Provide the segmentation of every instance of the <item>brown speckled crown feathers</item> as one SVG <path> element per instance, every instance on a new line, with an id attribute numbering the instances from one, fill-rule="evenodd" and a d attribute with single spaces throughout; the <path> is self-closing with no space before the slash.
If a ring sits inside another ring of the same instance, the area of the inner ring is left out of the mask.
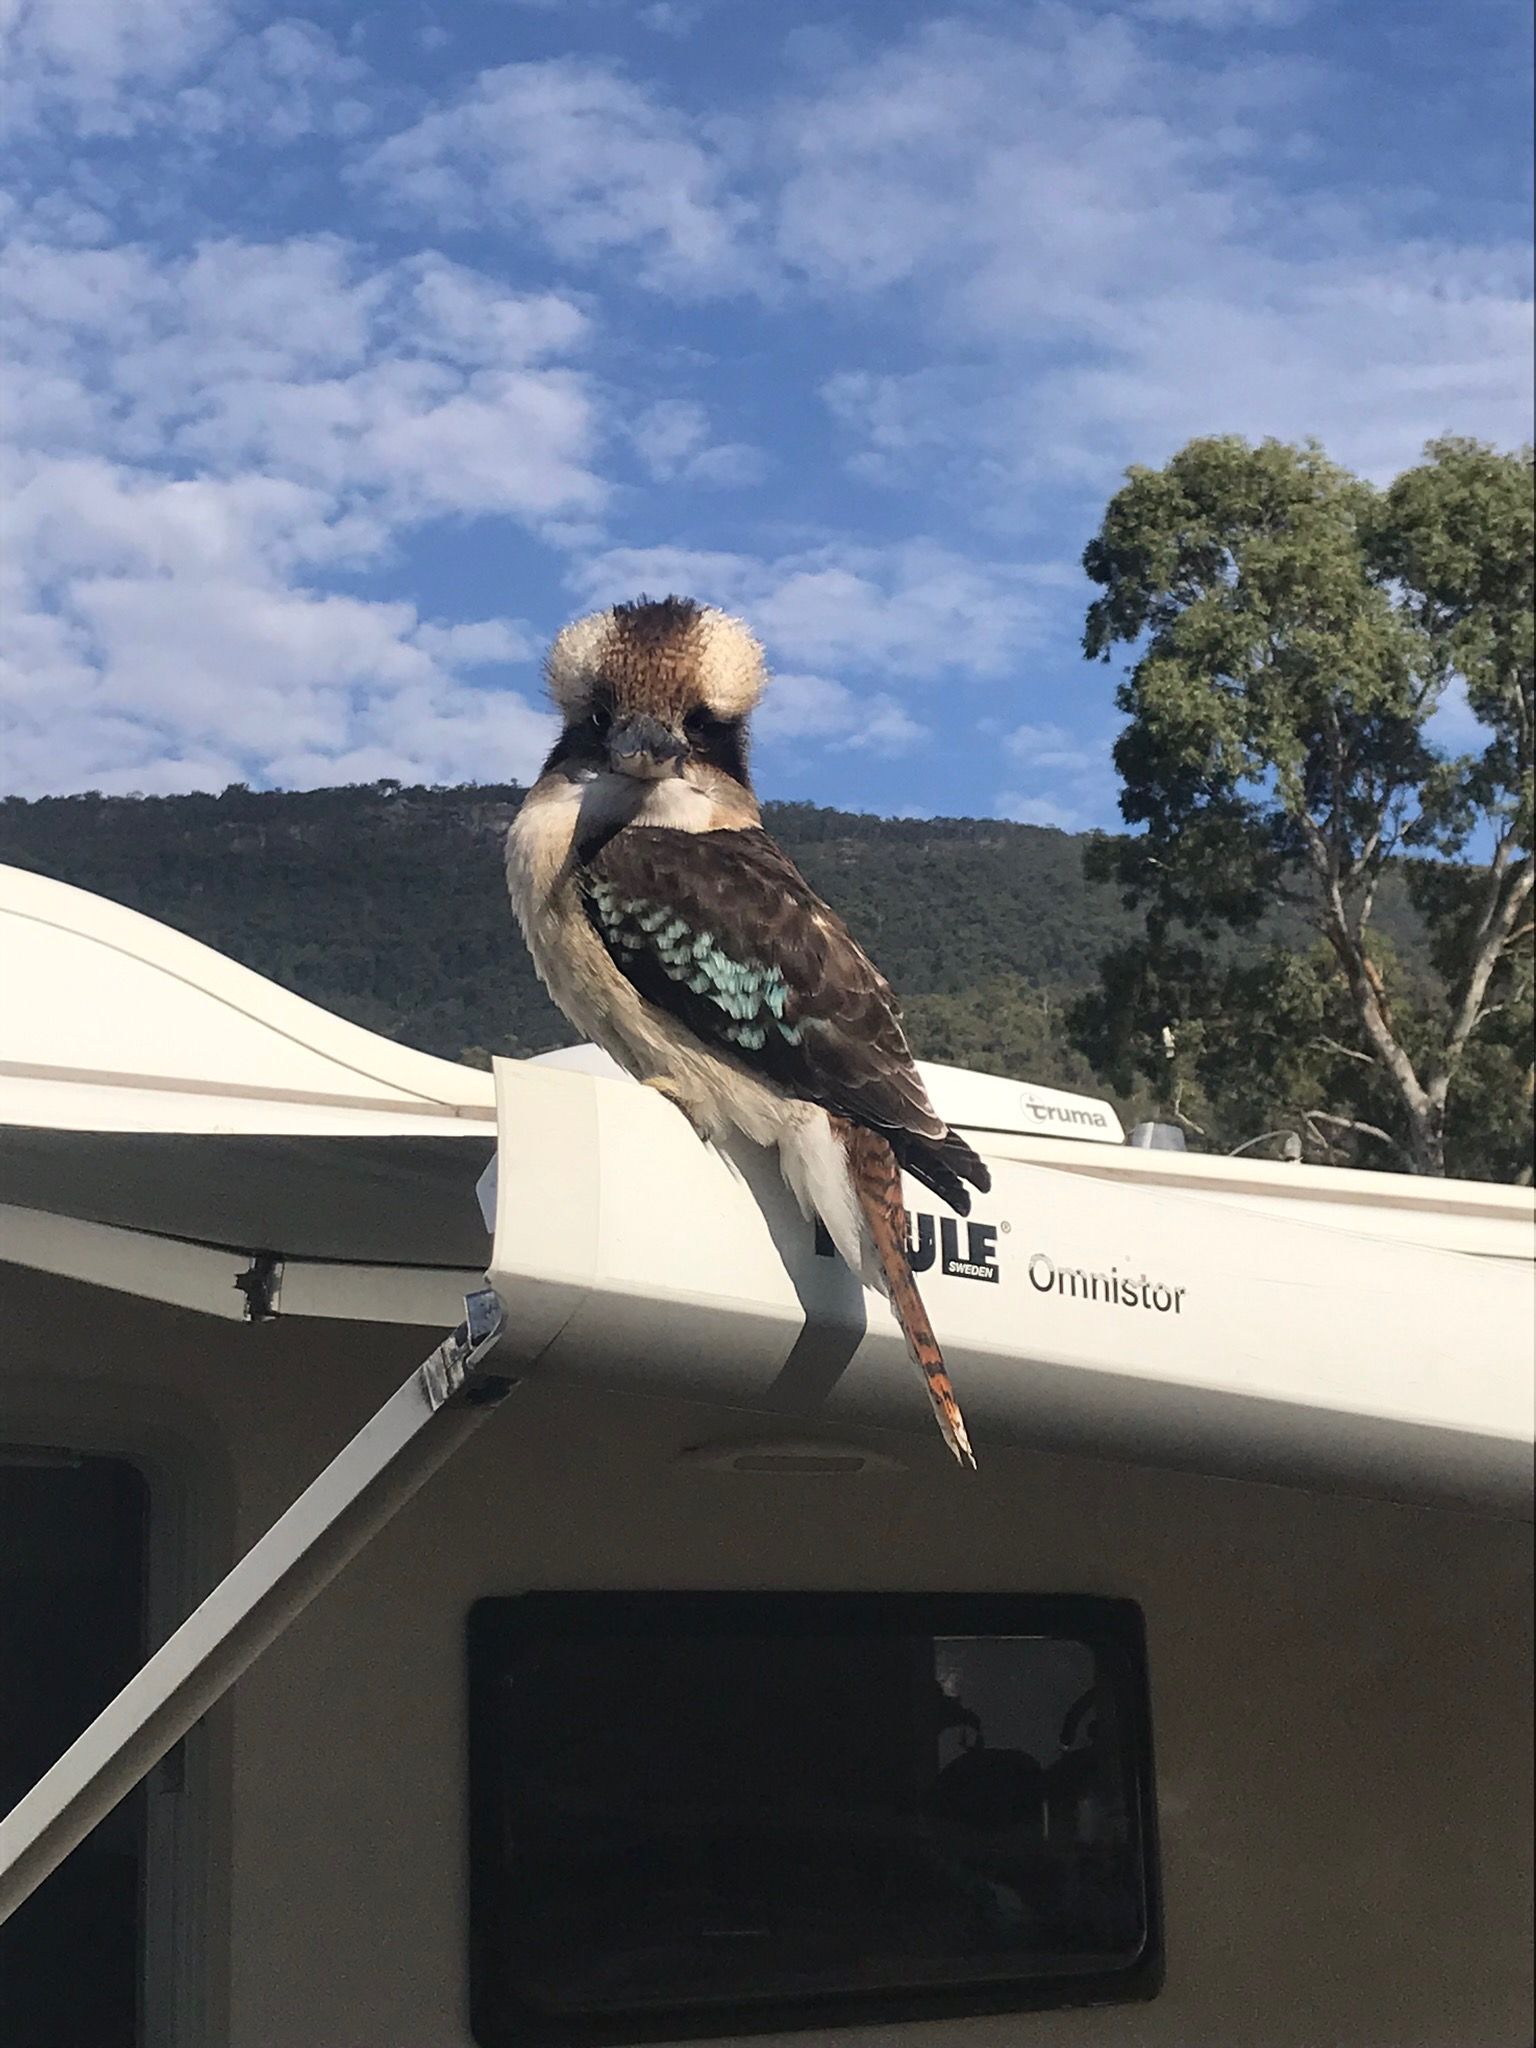
<path id="1" fill-rule="evenodd" d="M 717 717 L 740 720 L 753 709 L 767 680 L 762 647 L 742 620 L 689 599 L 672 596 L 659 600 L 641 599 L 581 618 L 563 629 L 552 644 L 545 667 L 551 695 L 568 722 L 587 716 L 601 686 L 628 712 L 645 711 L 676 724 L 689 709 L 702 708 Z"/>

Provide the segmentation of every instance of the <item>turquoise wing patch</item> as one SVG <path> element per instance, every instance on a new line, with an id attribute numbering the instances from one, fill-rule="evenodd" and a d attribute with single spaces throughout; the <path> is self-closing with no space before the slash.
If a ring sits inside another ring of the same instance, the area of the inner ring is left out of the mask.
<path id="1" fill-rule="evenodd" d="M 585 889 L 592 917 L 602 938 L 621 966 L 648 960 L 673 984 L 713 1007 L 722 1035 L 744 1051 L 762 1051 L 772 1036 L 791 1047 L 801 1044 L 801 1027 L 786 1017 L 790 992 L 779 969 L 740 955 L 741 949 L 731 949 L 716 933 L 698 929 L 671 907 L 625 893 L 600 877 L 588 876 Z"/>

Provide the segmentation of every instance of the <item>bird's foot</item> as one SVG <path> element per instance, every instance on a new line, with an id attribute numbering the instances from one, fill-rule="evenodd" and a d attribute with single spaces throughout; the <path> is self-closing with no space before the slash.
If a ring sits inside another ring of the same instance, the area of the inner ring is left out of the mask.
<path id="1" fill-rule="evenodd" d="M 701 1141 L 707 1143 L 711 1141 L 711 1133 L 675 1082 L 663 1077 L 649 1077 L 641 1085 L 654 1089 L 674 1105 L 685 1118 Z"/>

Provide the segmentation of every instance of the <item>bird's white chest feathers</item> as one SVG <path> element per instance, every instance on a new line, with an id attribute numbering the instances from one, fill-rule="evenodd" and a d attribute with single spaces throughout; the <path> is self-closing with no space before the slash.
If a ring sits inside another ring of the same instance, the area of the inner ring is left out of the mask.
<path id="1" fill-rule="evenodd" d="M 552 773 L 529 791 L 508 835 L 508 869 L 515 860 L 551 888 L 567 868 L 575 839 L 589 840 L 617 825 L 665 825 L 674 831 L 717 831 L 723 822 L 713 796 L 680 776 L 667 776 L 656 782 L 641 782 L 628 774 L 596 774 L 579 778 Z"/>
<path id="2" fill-rule="evenodd" d="M 543 779 L 528 794 L 508 837 L 508 871 L 520 917 L 519 888 L 530 890 L 530 904 L 559 886 L 568 873 L 574 844 L 616 827 L 633 824 L 696 832 L 719 829 L 725 821 L 712 794 L 679 776 L 645 783 L 623 774 L 598 774 L 576 779 L 557 773 Z"/>
<path id="3" fill-rule="evenodd" d="M 600 774 L 577 780 L 557 772 L 541 780 L 529 794 L 507 837 L 507 877 L 512 903 L 539 974 L 570 1021 L 644 1078 L 667 1071 L 656 1063 L 655 1026 L 649 1010 L 611 960 L 589 924 L 572 879 L 576 846 L 608 830 L 636 824 L 703 833 L 734 824 L 709 792 L 678 776 L 647 783 L 619 774 Z"/>

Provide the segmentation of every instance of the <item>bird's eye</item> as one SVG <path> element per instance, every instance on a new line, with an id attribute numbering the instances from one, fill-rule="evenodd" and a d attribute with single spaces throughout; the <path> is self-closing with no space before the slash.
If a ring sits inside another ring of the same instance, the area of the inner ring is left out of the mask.
<path id="1" fill-rule="evenodd" d="M 593 728 L 600 732 L 607 730 L 611 724 L 612 718 L 611 712 L 605 707 L 600 705 L 593 708 L 590 715 L 590 722 Z"/>
<path id="2" fill-rule="evenodd" d="M 684 722 L 684 730 L 691 739 L 698 740 L 704 738 L 713 728 L 715 721 L 705 710 L 694 710 L 687 715 Z"/>

